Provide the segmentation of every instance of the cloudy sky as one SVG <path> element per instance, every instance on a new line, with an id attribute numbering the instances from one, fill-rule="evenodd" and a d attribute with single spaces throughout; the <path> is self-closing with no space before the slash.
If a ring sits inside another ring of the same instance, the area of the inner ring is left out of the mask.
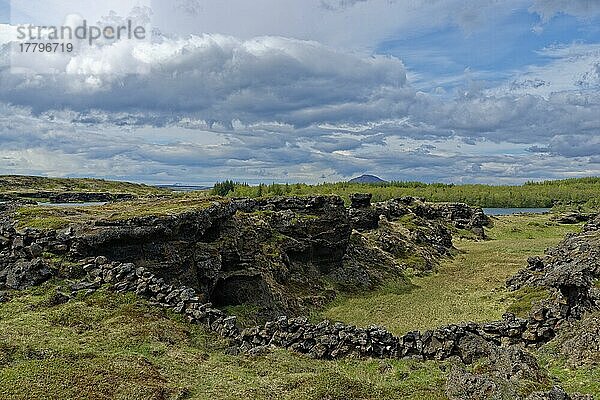
<path id="1" fill-rule="evenodd" d="M 105 1 L 105 9 L 80 9 L 87 1 L 57 0 L 0 0 L 0 174 L 31 174 L 51 176 L 89 176 L 157 183 L 207 184 L 227 177 L 250 182 L 306 182 L 339 181 L 368 172 L 386 179 L 454 182 L 517 183 L 534 180 L 600 175 L 600 0 L 221 0 Z M 115 15 L 152 22 L 153 34 L 149 41 L 121 42 L 90 47 L 71 57 L 41 56 L 31 60 L 32 71 L 15 73 L 10 54 L 17 24 L 65 24 L 75 13 L 102 22 L 112 9 Z M 38 67 L 54 67 L 51 74 Z"/>

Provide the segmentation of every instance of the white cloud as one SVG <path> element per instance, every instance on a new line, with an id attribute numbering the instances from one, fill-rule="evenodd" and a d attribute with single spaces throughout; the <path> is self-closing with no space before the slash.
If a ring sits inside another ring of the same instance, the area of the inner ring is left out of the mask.
<path id="1" fill-rule="evenodd" d="M 471 84 L 454 95 L 421 93 L 412 87 L 401 59 L 372 55 L 368 52 L 342 50 L 334 45 L 359 37 L 355 48 L 361 49 L 400 27 L 416 26 L 429 19 L 427 27 L 459 25 L 468 30 L 482 23 L 498 7 L 507 12 L 504 1 L 479 3 L 482 13 L 471 13 L 475 2 L 434 1 L 392 2 L 374 0 L 354 2 L 307 2 L 302 12 L 314 12 L 321 23 L 306 28 L 295 22 L 293 10 L 300 3 L 283 0 L 268 9 L 266 0 L 253 3 L 235 3 L 240 14 L 222 19 L 222 32 L 235 33 L 238 28 L 240 38 L 226 35 L 164 36 L 151 43 L 123 43 L 91 49 L 56 67 L 64 72 L 50 76 L 9 74 L 5 47 L 0 75 L 0 173 L 43 173 L 51 175 L 94 175 L 151 181 L 180 181 L 192 176 L 204 176 L 202 183 L 225 178 L 302 181 L 337 180 L 369 171 L 390 179 L 477 181 L 519 182 L 529 179 L 560 177 L 600 173 L 598 136 L 600 132 L 599 51 L 597 45 L 570 45 L 542 50 L 549 63 L 520 71 L 504 85 L 488 91 Z M 190 27 L 212 13 L 227 12 L 221 2 L 207 1 L 190 22 Z M 255 32 L 276 32 L 325 42 L 270 36 L 252 37 Z M 263 13 L 256 23 L 244 23 L 241 12 L 255 6 L 244 18 Z M 372 18 L 380 13 L 382 24 L 366 24 L 359 18 Z M 128 76 L 133 67 L 149 73 Z M 11 35 L 0 30 L 0 42 Z M 355 30 L 344 30 L 345 24 L 356 26 Z M 284 15 L 281 8 L 292 7 Z M 336 38 L 341 31 L 348 37 Z M 40 64 L 53 61 L 40 58 Z"/>
<path id="2" fill-rule="evenodd" d="M 17 34 L 17 29 L 15 26 L 8 24 L 4 24 L 0 23 L 0 46 L 10 43 L 12 41 L 16 40 Z"/>
<path id="3" fill-rule="evenodd" d="M 540 14 L 540 15 L 545 22 L 548 22 L 551 18 L 560 13 L 564 13 L 582 18 L 592 18 L 600 15 L 600 2 L 593 0 L 534 0 L 533 4 L 530 8 L 530 11 Z"/>
<path id="4" fill-rule="evenodd" d="M 593 158 L 598 154 L 587 135 L 556 136 L 548 142 L 548 136 L 530 135 L 522 131 L 511 132 L 512 127 L 497 133 L 496 140 L 484 139 L 490 134 L 467 140 L 473 145 L 466 145 L 462 139 L 440 126 L 416 124 L 404 119 L 379 123 L 353 132 L 319 127 L 296 128 L 278 125 L 205 130 L 203 124 L 184 121 L 181 126 L 171 124 L 163 127 L 141 126 L 116 126 L 111 123 L 96 122 L 92 124 L 73 121 L 75 115 L 70 112 L 52 112 L 36 115 L 18 107 L 5 107 L 0 110 L 0 173 L 30 173 L 54 175 L 89 175 L 154 182 L 180 182 L 209 183 L 215 180 L 233 177 L 251 182 L 276 180 L 317 182 L 323 180 L 340 180 L 369 171 L 390 179 L 405 179 L 489 182 L 491 177 L 497 182 L 520 182 L 530 179 L 573 176 L 600 172 L 600 164 L 593 164 Z M 534 143 L 538 149 L 548 148 L 547 152 L 526 151 Z"/>
<path id="5" fill-rule="evenodd" d="M 162 115 L 170 119 L 175 111 L 178 117 L 195 114 L 204 120 L 230 124 L 234 118 L 246 123 L 271 121 L 302 125 L 326 121 L 367 121 L 402 111 L 413 96 L 413 91 L 407 87 L 405 68 L 399 59 L 383 56 L 364 56 L 341 52 L 314 42 L 274 37 L 262 37 L 247 41 L 219 35 L 205 35 L 175 40 L 166 39 L 160 43 L 117 42 L 113 45 L 90 49 L 70 60 L 63 73 L 54 74 L 50 80 L 42 76 L 13 74 L 6 68 L 0 72 L 0 101 L 27 106 L 37 110 L 45 110 L 60 105 L 83 113 L 93 109 L 109 113 L 122 112 Z M 141 70 L 149 69 L 149 74 L 127 75 L 119 73 L 133 70 L 137 64 Z M 39 62 L 48 62 L 43 56 Z"/>
<path id="6" fill-rule="evenodd" d="M 554 93 L 569 91 L 578 91 L 588 89 L 600 89 L 600 44 L 588 44 L 574 43 L 574 44 L 555 46 L 543 49 L 537 52 L 550 61 L 543 65 L 527 67 L 524 71 L 520 72 L 509 82 L 495 91 L 499 92 L 509 91 L 515 94 L 533 94 L 548 98 Z"/>

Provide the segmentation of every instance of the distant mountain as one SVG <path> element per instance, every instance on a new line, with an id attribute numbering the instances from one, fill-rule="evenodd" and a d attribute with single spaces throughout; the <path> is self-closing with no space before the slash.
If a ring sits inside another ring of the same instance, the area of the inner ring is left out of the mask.
<path id="1" fill-rule="evenodd" d="M 376 176 L 372 175 L 362 175 L 360 176 L 350 180 L 349 183 L 386 183 L 386 181 Z"/>

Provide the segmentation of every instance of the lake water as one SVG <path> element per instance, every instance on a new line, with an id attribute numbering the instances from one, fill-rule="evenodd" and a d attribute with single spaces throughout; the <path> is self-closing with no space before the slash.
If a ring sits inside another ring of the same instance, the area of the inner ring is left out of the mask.
<path id="1" fill-rule="evenodd" d="M 532 214 L 542 214 L 550 212 L 552 210 L 549 208 L 484 208 L 484 214 L 491 216 L 499 216 L 519 214 L 529 213 Z"/>

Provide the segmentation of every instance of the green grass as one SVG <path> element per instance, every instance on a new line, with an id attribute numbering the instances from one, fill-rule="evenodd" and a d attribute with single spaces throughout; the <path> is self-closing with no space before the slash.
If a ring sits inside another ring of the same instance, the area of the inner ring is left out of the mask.
<path id="1" fill-rule="evenodd" d="M 52 178 L 29 176 L 4 175 L 0 177 L 0 193 L 4 193 L 17 192 L 22 193 L 43 191 L 58 192 L 91 192 L 114 193 L 126 193 L 138 195 L 159 194 L 167 194 L 171 191 L 151 186 L 127 182 L 111 181 L 101 179 L 79 178 Z"/>
<path id="2" fill-rule="evenodd" d="M 78 223 L 96 220 L 116 221 L 142 217 L 174 215 L 186 212 L 202 210 L 210 206 L 214 201 L 225 202 L 229 200 L 210 198 L 201 193 L 192 193 L 160 198 L 147 198 L 111 203 L 105 205 L 82 207 L 29 206 L 25 206 L 18 209 L 15 216 L 19 227 L 28 227 L 40 229 L 56 229 L 63 228 L 72 223 Z"/>
<path id="3" fill-rule="evenodd" d="M 241 328 L 252 327 L 260 325 L 261 321 L 257 317 L 258 312 L 260 311 L 258 306 L 254 304 L 241 304 L 239 305 L 232 305 L 224 307 L 223 310 L 229 315 L 235 315 L 237 318 L 237 323 Z"/>
<path id="4" fill-rule="evenodd" d="M 512 299 L 511 303 L 507 309 L 507 311 L 512 313 L 522 318 L 526 318 L 531 310 L 533 304 L 549 297 L 549 292 L 545 289 L 538 287 L 523 287 L 509 295 L 509 299 Z"/>
<path id="5" fill-rule="evenodd" d="M 554 355 L 540 356 L 541 363 L 549 372 L 552 377 L 560 382 L 560 385 L 568 392 L 572 393 L 576 392 L 593 395 L 595 400 L 600 400 L 600 366 L 571 368 L 565 365 L 564 361 L 560 359 L 556 359 Z"/>
<path id="6" fill-rule="evenodd" d="M 228 196 L 243 197 L 253 197 L 291 195 L 338 194 L 348 202 L 349 196 L 354 193 L 372 193 L 374 201 L 380 201 L 407 196 L 422 197 L 429 201 L 438 202 L 462 202 L 473 206 L 488 207 L 566 207 L 581 206 L 584 210 L 600 208 L 600 177 L 581 178 L 541 182 L 510 186 L 500 186 L 476 184 L 455 185 L 438 183 L 428 184 L 417 182 L 394 182 L 375 184 L 363 184 L 342 182 L 336 183 L 325 183 L 318 185 L 294 184 L 278 184 L 255 186 L 250 186 L 246 184 L 234 184 L 230 180 L 227 185 L 227 191 L 214 190 L 221 194 L 229 192 Z M 216 184 L 215 189 L 223 189 L 223 184 Z"/>
<path id="7" fill-rule="evenodd" d="M 348 359 L 336 361 L 313 360 L 287 351 L 277 350 L 262 356 L 226 355 L 227 342 L 197 326 L 189 324 L 178 315 L 149 305 L 132 294 L 120 295 L 100 291 L 90 296 L 81 296 L 66 304 L 56 304 L 55 290 L 61 282 L 50 282 L 41 287 L 21 292 L 11 292 L 11 302 L 0 304 L 0 398 L 4 400 L 87 399 L 276 399 L 445 399 L 444 386 L 448 364 L 405 360 L 366 360 Z M 329 317 L 361 325 L 380 324 L 399 334 L 412 330 L 430 328 L 449 323 L 470 320 L 481 321 L 499 318 L 504 311 L 511 308 L 524 313 L 529 304 L 542 296 L 538 291 L 527 289 L 509 294 L 504 288 L 505 279 L 524 266 L 528 256 L 543 254 L 544 248 L 554 246 L 566 233 L 578 230 L 579 226 L 552 223 L 550 215 L 504 217 L 495 219 L 493 228 L 488 230 L 490 241 L 457 240 L 456 245 L 461 251 L 454 259 L 443 262 L 436 274 L 389 282 L 376 292 L 338 299 L 323 313 Z M 569 368 L 549 345 L 541 350 L 541 362 L 567 390 L 599 394 L 600 367 Z M 236 312 L 245 311 L 242 306 L 229 311 Z"/>
<path id="8" fill-rule="evenodd" d="M 582 365 L 572 365 L 560 351 L 560 346 L 564 345 L 562 335 L 559 334 L 558 338 L 544 346 L 536 352 L 537 357 L 541 365 L 548 370 L 550 374 L 555 380 L 559 381 L 561 386 L 569 392 L 576 392 L 593 395 L 596 400 L 600 400 L 600 366 L 597 362 L 593 363 L 585 363 Z M 587 350 L 593 352 L 593 347 Z"/>
<path id="9" fill-rule="evenodd" d="M 12 294 L 13 298 L 9 303 L 0 304 L 0 396 L 3 400 L 108 399 L 280 399 L 444 399 L 445 364 L 402 360 L 360 360 L 350 359 L 333 362 L 314 360 L 282 350 L 255 357 L 226 355 L 228 344 L 200 327 L 183 322 L 179 316 L 151 306 L 131 295 L 117 295 L 102 291 L 61 305 L 54 305 L 53 294 L 57 283 L 50 283 L 40 288 Z"/>
<path id="10" fill-rule="evenodd" d="M 468 321 L 480 322 L 498 319 L 509 309 L 525 313 L 532 300 L 540 299 L 539 293 L 523 296 L 506 291 L 505 280 L 526 266 L 527 257 L 543 254 L 546 248 L 554 246 L 563 239 L 566 233 L 580 230 L 579 226 L 561 225 L 551 222 L 549 214 L 499 217 L 494 220 L 494 227 L 487 231 L 491 241 L 456 240 L 455 245 L 461 252 L 452 259 L 445 260 L 435 274 L 411 277 L 411 285 L 401 281 L 393 292 L 388 286 L 374 292 L 340 297 L 322 312 L 323 317 L 363 326 L 374 324 L 382 325 L 398 335 L 414 330 L 424 330 L 447 324 Z"/>

